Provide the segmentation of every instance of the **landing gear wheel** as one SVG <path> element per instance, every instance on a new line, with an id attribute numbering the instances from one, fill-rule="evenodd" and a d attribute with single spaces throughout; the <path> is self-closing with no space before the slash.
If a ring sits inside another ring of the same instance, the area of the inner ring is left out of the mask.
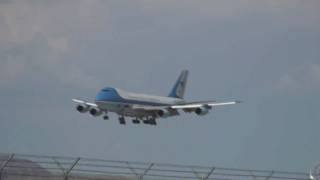
<path id="1" fill-rule="evenodd" d="M 106 115 L 104 116 L 103 117 L 104 120 L 109 120 L 109 116 Z"/>
<path id="2" fill-rule="evenodd" d="M 157 125 L 157 123 L 155 119 L 156 118 L 153 118 L 149 120 L 149 124 L 152 125 Z"/>
<path id="3" fill-rule="evenodd" d="M 140 121 L 136 119 L 135 119 L 131 121 L 133 122 L 131 123 L 136 124 L 140 124 Z"/>
<path id="4" fill-rule="evenodd" d="M 144 120 L 143 123 L 146 124 L 153 125 L 157 125 L 156 120 L 155 118 L 151 118 L 151 119 Z"/>
<path id="5" fill-rule="evenodd" d="M 126 123 L 125 118 L 123 117 L 119 117 L 119 122 L 121 125 L 125 125 Z"/>

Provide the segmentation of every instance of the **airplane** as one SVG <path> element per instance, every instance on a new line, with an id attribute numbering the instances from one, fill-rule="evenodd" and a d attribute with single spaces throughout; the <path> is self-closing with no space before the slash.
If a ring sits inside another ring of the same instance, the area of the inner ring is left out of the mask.
<path id="1" fill-rule="evenodd" d="M 208 114 L 211 109 L 216 106 L 222 106 L 240 103 L 239 101 L 222 102 L 210 101 L 204 101 L 188 102 L 184 100 L 184 96 L 188 77 L 188 70 L 183 70 L 177 80 L 168 96 L 166 97 L 134 93 L 111 87 L 105 87 L 96 95 L 94 104 L 92 103 L 77 99 L 72 99 L 73 102 L 77 103 L 76 110 L 81 113 L 85 113 L 89 112 L 93 117 L 103 116 L 104 121 L 109 119 L 108 113 L 111 112 L 115 113 L 119 115 L 119 123 L 124 126 L 126 123 L 125 117 L 133 117 L 132 124 L 139 124 L 142 122 L 149 125 L 157 125 L 156 119 L 161 118 L 166 118 L 180 115 L 179 110 L 188 113 L 194 113 L 200 116 Z"/>

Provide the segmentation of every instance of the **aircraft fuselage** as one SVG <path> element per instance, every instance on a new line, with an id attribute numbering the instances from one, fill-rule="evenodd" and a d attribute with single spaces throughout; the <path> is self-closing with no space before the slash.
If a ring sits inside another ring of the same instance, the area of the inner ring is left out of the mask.
<path id="1" fill-rule="evenodd" d="M 155 113 L 152 111 L 147 111 L 143 109 L 137 108 L 140 106 L 168 106 L 177 104 L 181 104 L 185 102 L 184 100 L 176 98 L 156 96 L 150 95 L 133 93 L 124 91 L 116 88 L 106 87 L 101 90 L 97 95 L 94 102 L 98 105 L 98 108 L 106 112 L 108 111 L 117 113 L 118 115 L 134 117 L 138 117 L 140 118 L 144 116 L 155 116 Z M 135 105 L 136 109 L 133 108 Z"/>

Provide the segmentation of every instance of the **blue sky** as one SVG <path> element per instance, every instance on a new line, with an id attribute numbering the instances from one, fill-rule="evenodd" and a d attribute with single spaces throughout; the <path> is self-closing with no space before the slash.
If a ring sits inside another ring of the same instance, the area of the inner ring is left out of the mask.
<path id="1" fill-rule="evenodd" d="M 24 1 L 6 0 L 0 2 L 0 96 L 1 100 L 0 117 L 0 152 L 91 157 L 120 160 L 148 161 L 248 168 L 305 171 L 319 162 L 320 92 L 320 3 L 316 0 L 269 0 L 173 1 L 128 1 L 73 0 L 69 1 Z M 132 91 L 160 95 L 167 95 L 178 75 L 182 69 L 190 69 L 190 74 L 186 96 L 187 100 L 201 100 L 212 99 L 220 101 L 237 99 L 245 102 L 237 106 L 216 108 L 207 116 L 185 115 L 160 121 L 157 127 L 128 125 L 124 127 L 119 125 L 116 116 L 111 116 L 112 120 L 107 122 L 77 113 L 71 99 L 75 97 L 92 101 L 98 90 L 104 86 L 113 86 Z"/>

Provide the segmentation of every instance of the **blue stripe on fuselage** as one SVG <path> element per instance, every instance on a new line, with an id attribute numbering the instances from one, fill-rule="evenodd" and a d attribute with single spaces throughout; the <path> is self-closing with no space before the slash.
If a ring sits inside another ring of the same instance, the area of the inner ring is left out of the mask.
<path id="1" fill-rule="evenodd" d="M 123 103 L 130 104 L 146 105 L 155 106 L 166 106 L 170 104 L 157 103 L 155 102 L 145 101 L 141 101 L 135 100 L 125 99 L 119 95 L 119 94 L 116 89 L 112 88 L 103 88 L 96 96 L 95 101 L 98 102 L 106 101 L 113 102 Z"/>

